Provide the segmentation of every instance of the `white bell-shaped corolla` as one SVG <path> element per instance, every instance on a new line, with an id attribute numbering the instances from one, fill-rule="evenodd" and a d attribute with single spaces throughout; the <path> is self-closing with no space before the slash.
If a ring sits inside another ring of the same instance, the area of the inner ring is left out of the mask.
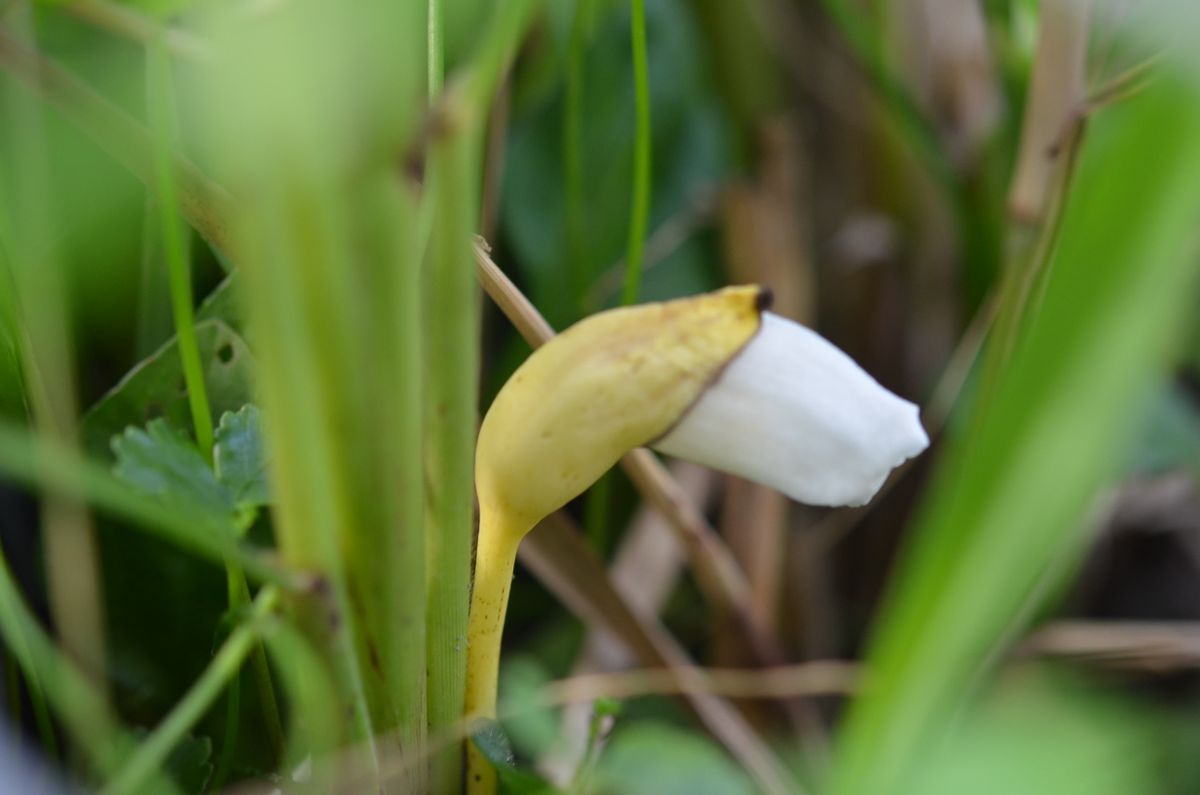
<path id="1" fill-rule="evenodd" d="M 670 431 L 652 445 L 660 451 L 776 488 L 799 502 L 825 506 L 862 505 L 871 499 L 894 468 L 929 446 L 916 406 L 883 388 L 852 359 L 814 331 L 769 312 L 763 312 L 759 330 L 726 366 Z"/>

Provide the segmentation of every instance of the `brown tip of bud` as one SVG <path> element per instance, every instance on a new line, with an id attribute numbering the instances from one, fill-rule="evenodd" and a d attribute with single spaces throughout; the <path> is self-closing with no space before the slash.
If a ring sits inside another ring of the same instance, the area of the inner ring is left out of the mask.
<path id="1" fill-rule="evenodd" d="M 769 310 L 773 304 L 774 300 L 774 294 L 771 288 L 764 286 L 760 286 L 756 299 L 755 305 L 759 312 Z"/>

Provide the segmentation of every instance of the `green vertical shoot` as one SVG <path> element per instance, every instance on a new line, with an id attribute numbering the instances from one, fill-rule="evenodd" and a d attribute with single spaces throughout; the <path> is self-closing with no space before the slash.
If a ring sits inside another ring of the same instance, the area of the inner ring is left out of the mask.
<path id="1" fill-rule="evenodd" d="M 564 191 L 566 214 L 566 258 L 573 309 L 580 312 L 585 308 L 581 305 L 587 288 L 586 279 L 587 271 L 585 261 L 582 136 L 584 95 L 584 60 L 589 0 L 575 0 L 566 64 L 564 113 L 562 126 L 564 171 Z"/>
<path id="2" fill-rule="evenodd" d="M 442 0 L 427 0 L 427 84 L 428 96 L 431 101 L 435 97 L 441 93 L 444 76 L 444 51 L 442 25 L 443 15 Z"/>
<path id="3" fill-rule="evenodd" d="M 647 229 L 651 189 L 651 125 L 644 0 L 632 0 L 631 33 L 634 79 L 636 126 L 631 211 L 623 297 L 623 303 L 627 305 L 635 303 L 638 297 L 642 265 L 644 241 Z"/>
<path id="4" fill-rule="evenodd" d="M 213 425 L 204 380 L 204 374 L 194 330 L 194 312 L 187 238 L 178 210 L 178 196 L 171 143 L 175 119 L 171 66 L 165 44 L 160 36 L 148 48 L 148 76 L 151 86 L 150 112 L 154 131 L 155 180 L 165 256 L 168 266 L 172 307 L 188 398 L 197 444 L 207 459 L 211 461 L 213 442 Z"/>

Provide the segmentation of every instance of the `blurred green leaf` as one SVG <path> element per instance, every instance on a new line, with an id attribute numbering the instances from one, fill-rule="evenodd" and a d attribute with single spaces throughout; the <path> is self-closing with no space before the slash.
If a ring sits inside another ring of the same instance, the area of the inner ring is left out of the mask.
<path id="1" fill-rule="evenodd" d="M 20 336 L 21 331 L 15 287 L 3 244 L 0 240 L 0 417 L 24 422 L 28 415 L 25 400 L 25 387 L 21 364 Z"/>
<path id="2" fill-rule="evenodd" d="M 615 795 L 752 795 L 754 787 L 743 771 L 712 743 L 693 733 L 663 724 L 642 723 L 629 726 L 615 734 L 599 763 L 594 777 L 598 791 Z"/>
<path id="3" fill-rule="evenodd" d="M 514 746 L 526 757 L 537 758 L 544 754 L 560 736 L 561 728 L 555 711 L 540 705 L 540 693 L 551 678 L 547 670 L 536 660 L 527 654 L 510 660 L 504 660 L 501 671 L 501 714 L 508 716 L 504 722 L 505 729 Z"/>
<path id="4" fill-rule="evenodd" d="M 1135 472 L 1143 474 L 1156 474 L 1182 469 L 1200 476 L 1200 407 L 1176 384 L 1165 384 L 1147 403 L 1141 430 L 1133 452 L 1131 467 Z"/>
<path id="5" fill-rule="evenodd" d="M 593 292 L 595 283 L 625 256 L 629 219 L 629 188 L 633 165 L 633 78 L 630 53 L 628 7 L 619 4 L 605 9 L 583 59 L 581 155 L 584 191 L 582 261 L 572 263 L 566 235 L 563 148 L 563 92 L 561 84 L 549 99 L 536 95 L 528 105 L 515 108 L 505 170 L 522 178 L 505 181 L 501 210 L 507 239 L 526 278 L 528 294 L 555 328 L 563 328 L 582 314 L 612 303 L 620 289 L 620 275 L 608 288 Z M 701 37 L 687 5 L 677 0 L 657 0 L 646 5 L 653 138 L 650 234 L 668 218 L 688 210 L 700 194 L 725 177 L 730 167 L 730 137 L 715 88 L 708 77 Z M 644 275 L 643 297 L 649 300 L 703 291 L 715 285 L 717 267 L 710 248 L 692 239 Z M 549 26 L 550 34 L 565 37 L 555 49 L 565 52 L 569 23 Z"/>
<path id="6" fill-rule="evenodd" d="M 160 416 L 176 427 L 190 427 L 190 417 L 181 362 L 176 343 L 173 338 L 150 357 L 137 365 L 111 390 L 89 410 L 83 421 L 83 436 L 86 449 L 90 456 L 103 459 L 110 457 L 110 440 L 129 426 L 139 427 Z M 205 371 L 205 379 L 214 420 L 226 411 L 237 411 L 252 400 L 253 357 L 245 341 L 232 329 L 220 320 L 212 319 L 196 323 L 197 341 Z"/>
<path id="7" fill-rule="evenodd" d="M 1148 715 L 1101 698 L 1094 689 L 1090 692 L 1075 684 L 1025 672 L 1004 684 L 992 698 L 964 718 L 961 730 L 938 752 L 920 760 L 919 771 L 910 792 L 926 795 L 953 795 L 968 792 L 974 795 L 1118 795 L 1156 792 L 1154 772 L 1158 762 L 1157 737 L 1150 732 L 1155 726 Z"/>
<path id="8" fill-rule="evenodd" d="M 215 435 L 214 466 L 217 479 L 231 494 L 235 505 L 243 509 L 255 508 L 268 504 L 270 496 L 267 474 L 268 462 L 263 445 L 260 410 L 254 405 L 247 405 L 238 411 L 223 414 Z"/>
<path id="9" fill-rule="evenodd" d="M 501 795 L 552 795 L 559 791 L 539 776 L 516 767 L 514 754 L 508 738 L 500 724 L 495 721 L 488 721 L 472 735 L 472 742 L 496 769 Z"/>
<path id="10" fill-rule="evenodd" d="M 196 311 L 197 324 L 206 320 L 218 320 L 240 335 L 246 337 L 242 312 L 237 294 L 239 279 L 236 273 L 230 272 L 204 299 Z"/>
<path id="11" fill-rule="evenodd" d="M 1166 66 L 1151 88 L 1091 119 L 1039 313 L 1031 320 L 986 415 L 978 416 L 945 456 L 880 623 L 870 656 L 871 689 L 856 702 L 843 733 L 832 789 L 841 795 L 908 791 L 913 762 L 922 749 L 941 740 L 1001 642 L 1017 631 L 1079 554 L 1087 539 L 1085 513 L 1103 483 L 1120 470 L 1122 445 L 1128 442 L 1141 403 L 1165 373 L 1172 336 L 1179 332 L 1185 309 L 1194 307 L 1196 218 L 1200 213 L 1200 106 L 1196 86 Z"/>
<path id="12" fill-rule="evenodd" d="M 233 493 L 220 482 L 195 444 L 182 432 L 174 428 L 163 418 L 150 421 L 145 430 L 131 427 L 112 441 L 116 458 L 114 474 L 145 492 L 182 507 L 205 507 L 217 511 L 231 511 L 234 506 Z"/>
<path id="13" fill-rule="evenodd" d="M 214 767 L 212 762 L 213 750 L 212 740 L 206 736 L 194 736 L 188 735 L 174 750 L 165 764 L 166 770 L 176 782 L 184 793 L 200 795 L 208 790 L 208 785 L 212 778 Z"/>

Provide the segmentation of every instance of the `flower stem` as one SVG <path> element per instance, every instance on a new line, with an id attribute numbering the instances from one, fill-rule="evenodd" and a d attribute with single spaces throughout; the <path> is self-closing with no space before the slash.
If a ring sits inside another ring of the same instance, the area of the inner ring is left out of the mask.
<path id="1" fill-rule="evenodd" d="M 504 623 L 519 542 L 528 528 L 520 528 L 503 512 L 491 506 L 481 506 L 480 529 L 476 554 L 475 574 L 467 636 L 467 651 L 465 711 L 468 720 L 476 718 L 496 718 L 499 664 Z M 467 795 L 494 795 L 497 786 L 495 771 L 474 744 L 468 743 L 467 778 Z"/>

